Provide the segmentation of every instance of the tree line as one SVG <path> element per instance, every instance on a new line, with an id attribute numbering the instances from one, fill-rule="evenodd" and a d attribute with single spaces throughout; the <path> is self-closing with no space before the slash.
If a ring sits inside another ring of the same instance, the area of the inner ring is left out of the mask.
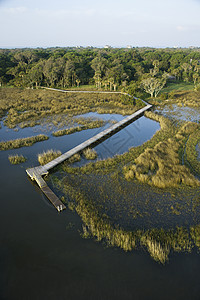
<path id="1" fill-rule="evenodd" d="M 132 92 L 137 95 L 145 91 L 152 97 L 156 97 L 166 83 L 167 79 L 173 78 L 178 81 L 192 82 L 196 90 L 200 84 L 200 49 L 172 49 L 168 48 L 164 49 L 138 48 L 127 49 L 123 48 L 111 48 L 107 49 L 91 48 L 55 48 L 41 49 L 37 49 L 0 49 L 0 86 L 5 85 L 10 85 L 18 87 L 37 87 L 42 86 L 63 88 L 78 87 L 81 85 L 95 85 L 96 89 L 113 90 L 127 90 Z"/>

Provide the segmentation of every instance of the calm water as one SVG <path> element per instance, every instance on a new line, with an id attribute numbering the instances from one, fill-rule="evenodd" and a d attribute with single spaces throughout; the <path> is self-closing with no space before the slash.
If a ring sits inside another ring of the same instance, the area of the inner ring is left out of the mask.
<path id="1" fill-rule="evenodd" d="M 197 124 L 200 120 L 200 109 L 199 107 L 195 108 L 189 107 L 185 107 L 183 106 L 181 107 L 175 104 L 171 105 L 166 105 L 162 108 L 161 109 L 157 108 L 155 111 L 159 113 L 161 113 L 165 116 L 171 118 L 173 118 L 179 121 L 186 121 L 197 122 Z"/>
<path id="2" fill-rule="evenodd" d="M 93 135 L 98 133 L 99 129 L 93 129 L 58 138 L 51 138 L 47 141 L 25 148 L 0 152 L 0 175 L 1 189 L 0 230 L 0 299 L 19 300 L 34 299 L 100 299 L 105 300 L 120 299 L 200 299 L 200 257 L 197 253 L 173 255 L 167 265 L 163 266 L 153 261 L 145 251 L 137 251 L 126 253 L 119 249 L 107 248 L 102 243 L 97 243 L 90 239 L 82 239 L 79 232 L 81 225 L 79 217 L 73 212 L 66 210 L 60 214 L 52 207 L 36 185 L 29 180 L 25 172 L 26 167 L 37 165 L 36 153 L 51 148 L 59 149 L 64 152 Z M 112 137 L 96 147 L 99 157 L 106 157 L 125 152 L 129 147 L 140 144 L 152 136 L 159 127 L 157 123 L 143 117 Z M 10 165 L 7 158 L 10 153 L 18 153 L 26 155 L 28 160 L 25 164 L 17 166 Z M 16 132 L 12 131 L 8 138 L 8 133 L 3 127 L 0 131 L 1 139 L 17 138 L 22 135 L 29 136 L 32 129 L 26 129 Z"/>

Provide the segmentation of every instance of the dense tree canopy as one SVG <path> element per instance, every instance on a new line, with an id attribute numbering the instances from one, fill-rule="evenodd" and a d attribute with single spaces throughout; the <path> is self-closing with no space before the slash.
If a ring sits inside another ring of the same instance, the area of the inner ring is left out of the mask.
<path id="1" fill-rule="evenodd" d="M 177 80 L 194 83 L 194 89 L 198 87 L 200 80 L 200 49 L 167 49 L 133 48 L 131 49 L 119 48 L 100 49 L 96 48 L 49 48 L 47 49 L 0 49 L 0 86 L 7 84 L 22 87 L 32 87 L 45 86 L 69 88 L 70 87 L 91 84 L 96 85 L 97 88 L 101 88 L 113 90 L 131 88 L 129 89 L 148 91 L 148 83 L 153 86 L 159 83 L 161 87 L 164 81 L 161 82 L 163 76 L 170 78 L 171 75 Z M 153 95 L 158 95 L 155 93 L 147 92 Z"/>

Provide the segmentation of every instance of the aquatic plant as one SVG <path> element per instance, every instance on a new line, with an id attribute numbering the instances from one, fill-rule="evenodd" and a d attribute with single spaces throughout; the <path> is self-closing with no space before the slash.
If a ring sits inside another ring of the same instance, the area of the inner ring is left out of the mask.
<path id="1" fill-rule="evenodd" d="M 23 155 L 19 155 L 18 154 L 14 155 L 9 155 L 9 157 L 8 158 L 11 164 L 19 164 L 25 162 L 27 160 Z"/>
<path id="2" fill-rule="evenodd" d="M 87 148 L 83 150 L 83 153 L 84 157 L 88 160 L 93 160 L 97 158 L 97 154 L 95 150 L 90 148 Z"/>
<path id="3" fill-rule="evenodd" d="M 146 230 L 142 229 L 130 230 L 126 230 L 119 226 L 115 225 L 107 215 L 104 210 L 102 213 L 96 202 L 86 196 L 86 195 L 81 189 L 79 183 L 74 185 L 68 176 L 61 180 L 57 178 L 54 182 L 57 188 L 61 190 L 66 195 L 66 199 L 70 199 L 67 206 L 76 211 L 83 221 L 83 230 L 82 237 L 88 238 L 91 237 L 99 242 L 103 241 L 107 243 L 107 245 L 114 247 L 118 247 L 126 251 L 131 251 L 140 248 L 145 248 L 153 259 L 161 264 L 165 264 L 168 260 L 171 251 L 178 252 L 191 252 L 194 246 L 195 245 L 200 248 L 200 225 L 193 226 L 189 229 L 182 227 L 177 227 L 173 229 L 153 228 Z"/>
<path id="4" fill-rule="evenodd" d="M 81 155 L 78 153 L 75 154 L 67 160 L 69 161 L 67 162 L 72 163 L 77 162 L 81 160 Z"/>
<path id="5" fill-rule="evenodd" d="M 49 138 L 48 136 L 40 134 L 40 135 L 24 138 L 12 140 L 6 141 L 1 141 L 0 144 L 0 150 L 5 150 L 14 149 L 22 147 L 25 147 L 32 146 L 34 143 L 46 140 Z"/>
<path id="6" fill-rule="evenodd" d="M 41 165 L 44 165 L 58 157 L 62 154 L 61 151 L 54 150 L 50 149 L 52 150 L 48 150 L 45 152 L 38 154 L 38 160 Z"/>

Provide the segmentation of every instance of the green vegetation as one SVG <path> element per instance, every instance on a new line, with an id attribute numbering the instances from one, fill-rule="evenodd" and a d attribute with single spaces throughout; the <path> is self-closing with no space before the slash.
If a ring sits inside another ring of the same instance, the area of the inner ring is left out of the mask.
<path id="1" fill-rule="evenodd" d="M 84 194 L 84 193 L 80 188 L 79 184 L 74 185 L 67 176 L 61 180 L 57 178 L 53 178 L 56 185 L 65 195 L 62 199 L 66 199 L 69 208 L 76 211 L 83 221 L 83 232 L 82 236 L 86 238 L 91 237 L 95 238 L 98 241 L 105 241 L 110 246 L 115 247 L 119 247 L 125 251 L 131 251 L 141 247 L 146 249 L 154 260 L 160 263 L 165 264 L 168 260 L 171 251 L 178 252 L 191 252 L 194 246 L 200 248 L 200 225 L 195 225 L 188 229 L 182 226 L 177 227 L 173 229 L 164 230 L 163 228 L 152 228 L 148 230 L 141 229 L 137 229 L 133 231 L 126 230 L 119 226 L 113 224 L 108 216 L 105 212 L 101 212 L 101 210 L 95 202 Z M 86 177 L 84 181 L 88 181 Z"/>
<path id="2" fill-rule="evenodd" d="M 67 162 L 69 162 L 71 164 L 75 162 L 77 162 L 81 160 L 81 157 L 79 153 L 74 154 L 72 157 L 69 158 Z"/>
<path id="3" fill-rule="evenodd" d="M 89 89 L 94 89 L 110 91 L 123 90 L 133 91 L 136 96 L 141 97 L 145 95 L 143 88 L 144 80 L 149 79 L 159 82 L 162 77 L 169 82 L 172 80 L 179 82 L 191 83 L 196 91 L 199 86 L 199 67 L 200 53 L 198 49 L 156 49 L 152 48 L 114 49 L 97 49 L 53 48 L 47 49 L 0 49 L 0 85 L 3 86 L 7 84 L 18 87 L 33 87 L 37 88 L 41 86 L 62 88 L 75 89 L 73 88 L 88 90 L 85 86 L 89 86 Z"/>
<path id="4" fill-rule="evenodd" d="M 9 155 L 9 157 L 8 158 L 11 164 L 19 164 L 25 162 L 27 159 L 22 155 L 19 156 L 18 154 L 16 155 Z"/>
<path id="5" fill-rule="evenodd" d="M 182 183 L 183 184 L 191 186 L 200 186 L 200 182 L 190 173 L 189 169 L 185 166 L 180 164 L 179 155 L 178 150 L 184 145 L 186 137 L 197 129 L 198 125 L 194 123 L 188 123 L 181 127 L 181 128 L 175 136 L 174 138 L 170 138 L 163 142 L 159 142 L 153 149 L 147 148 L 145 150 L 142 154 L 135 159 L 135 164 L 124 168 L 125 178 L 129 180 L 135 178 L 142 182 L 146 182 L 152 185 L 163 188 L 177 186 Z"/>
<path id="6" fill-rule="evenodd" d="M 169 93 L 173 92 L 175 93 L 179 92 L 192 91 L 194 89 L 194 85 L 192 83 L 186 82 L 169 82 L 166 87 L 163 88 L 162 93 Z"/>
<path id="7" fill-rule="evenodd" d="M 200 140 L 200 128 L 196 129 L 198 130 L 194 130 L 194 131 L 189 137 L 186 144 L 186 149 L 185 154 L 186 154 L 184 158 L 185 158 L 185 163 L 188 164 L 188 168 L 189 167 L 198 174 L 200 174 L 200 162 L 197 157 L 198 156 L 197 154 L 196 147 Z"/>
<path id="8" fill-rule="evenodd" d="M 89 160 L 93 160 L 97 158 L 97 154 L 95 150 L 93 149 L 87 148 L 83 150 L 83 154 L 86 159 Z"/>
<path id="9" fill-rule="evenodd" d="M 138 147 L 132 148 L 126 153 L 122 155 L 118 155 L 112 158 L 88 164 L 80 168 L 71 168 L 68 164 L 63 164 L 62 168 L 65 172 L 77 174 L 90 174 L 91 172 L 98 173 L 109 173 L 119 171 L 123 168 L 125 179 L 130 180 L 135 178 L 141 182 L 156 186 L 162 188 L 177 186 L 181 184 L 192 186 L 199 186 L 199 181 L 192 175 L 187 167 L 181 164 L 184 146 L 188 138 L 194 131 L 196 132 L 199 127 L 197 123 L 188 122 L 184 125 L 176 127 L 170 120 L 151 112 L 145 112 L 146 116 L 160 122 L 161 128 L 153 137 L 153 138 L 142 145 Z M 194 158 L 195 151 L 192 151 L 190 161 Z"/>
<path id="10" fill-rule="evenodd" d="M 63 49 L 32 49 L 0 50 L 0 84 L 0 116 L 4 118 L 4 125 L 10 128 L 40 125 L 44 122 L 51 123 L 58 128 L 70 128 L 53 132 L 55 136 L 71 133 L 85 129 L 98 127 L 102 121 L 93 120 L 87 121 L 73 117 L 87 112 L 131 114 L 145 105 L 140 101 L 125 95 L 110 94 L 60 93 L 38 88 L 42 86 L 76 90 L 117 91 L 125 92 L 140 98 L 148 99 L 151 95 L 151 103 L 155 105 L 176 104 L 180 106 L 199 107 L 200 91 L 200 70 L 199 66 L 200 56 L 199 50 L 183 49 L 179 50 L 173 49 L 78 49 L 67 48 Z M 125 206 L 124 211 L 131 220 L 148 216 L 148 211 L 141 212 L 140 206 L 146 207 L 150 206 L 154 216 L 161 216 L 164 209 L 170 214 L 178 218 L 182 213 L 183 208 L 190 210 L 194 213 L 199 206 L 199 200 L 197 196 L 192 197 L 184 202 L 179 194 L 178 200 L 165 202 L 166 195 L 171 193 L 172 197 L 178 190 L 199 192 L 199 182 L 190 172 L 200 173 L 199 163 L 195 147 L 199 141 L 199 124 L 190 123 L 176 123 L 152 112 L 147 112 L 146 116 L 160 122 L 161 129 L 157 131 L 153 138 L 142 145 L 131 149 L 126 153 L 106 160 L 91 162 L 80 168 L 73 167 L 69 164 L 82 159 L 78 153 L 61 165 L 62 175 L 67 172 L 66 178 L 53 178 L 58 188 L 64 193 L 69 208 L 77 211 L 83 222 L 83 237 L 91 236 L 100 241 L 106 241 L 108 245 L 120 247 L 126 251 L 141 247 L 145 248 L 155 260 L 163 264 L 167 261 L 171 251 L 179 252 L 184 251 L 190 252 L 195 245 L 200 250 L 200 228 L 198 224 L 186 229 L 182 226 L 166 230 L 161 228 L 139 229 L 130 230 L 118 225 L 113 220 L 114 211 L 120 220 L 122 216 L 120 204 Z M 140 202 L 136 197 L 136 190 L 139 185 L 144 188 L 151 186 L 162 195 L 160 200 L 155 205 L 155 198 L 145 195 Z M 21 147 L 29 143 L 24 139 L 0 143 L 1 150 Z M 44 159 L 39 163 L 44 164 L 61 154 L 51 150 L 41 155 Z M 82 190 L 81 182 L 91 182 L 93 176 L 96 181 L 87 193 Z M 105 193 L 109 178 L 115 186 L 116 194 L 112 197 L 109 188 Z M 99 197 L 94 196 L 95 200 L 91 197 L 99 181 Z M 74 175 L 75 185 L 71 180 Z M 130 190 L 124 191 L 128 185 Z M 128 203 L 127 198 L 132 197 Z"/>
<path id="11" fill-rule="evenodd" d="M 41 124 L 46 117 L 47 123 L 51 122 L 56 126 L 68 125 L 75 122 L 79 124 L 84 125 L 89 128 L 94 128 L 94 126 L 103 126 L 103 121 L 89 118 L 71 118 L 74 116 L 92 111 L 100 113 L 119 113 L 124 115 L 133 113 L 144 105 L 141 101 L 137 100 L 134 104 L 130 103 L 130 96 L 123 96 L 116 94 L 87 94 L 61 93 L 41 89 L 37 90 L 28 89 L 24 90 L 20 89 L 0 88 L 0 110 L 5 117 L 3 124 L 10 128 L 14 128 L 18 125 L 22 128 Z"/>
<path id="12" fill-rule="evenodd" d="M 34 143 L 46 140 L 48 139 L 48 136 L 40 134 L 40 135 L 24 138 L 12 140 L 6 141 L 1 141 L 0 144 L 0 150 L 6 150 L 19 148 L 24 147 L 32 146 Z"/>
<path id="13" fill-rule="evenodd" d="M 68 135 L 73 133 L 82 131 L 83 130 L 97 128 L 102 127 L 105 123 L 104 121 L 100 120 L 96 121 L 93 121 L 90 123 L 86 125 L 74 127 L 67 129 L 60 130 L 55 132 L 53 132 L 53 136 L 59 136 Z"/>
<path id="14" fill-rule="evenodd" d="M 49 150 L 48 150 L 45 152 L 38 154 L 38 162 L 42 165 L 44 165 L 58 157 L 62 154 L 61 151 L 51 150 L 53 149 Z"/>

